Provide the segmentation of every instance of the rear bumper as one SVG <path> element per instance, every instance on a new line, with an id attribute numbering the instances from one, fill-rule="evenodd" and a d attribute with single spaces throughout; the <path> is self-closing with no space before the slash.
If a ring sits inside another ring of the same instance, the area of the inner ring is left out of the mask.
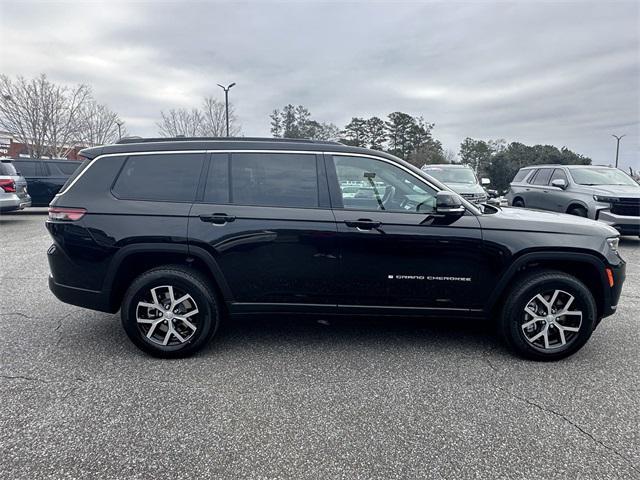
<path id="1" fill-rule="evenodd" d="M 56 283 L 52 275 L 50 275 L 48 280 L 49 288 L 54 295 L 60 300 L 65 303 L 89 309 L 112 313 L 116 312 L 110 304 L 109 299 L 109 294 L 101 291 L 88 290 Z"/>
<path id="2" fill-rule="evenodd" d="M 597 210 L 596 219 L 611 226 L 617 230 L 623 235 L 640 235 L 640 216 L 625 216 L 612 213 L 609 209 Z"/>
<path id="3" fill-rule="evenodd" d="M 32 203 L 30 195 L 21 196 L 14 194 L 5 195 L 0 198 L 0 211 L 5 212 L 24 209 L 25 208 L 30 207 Z"/>

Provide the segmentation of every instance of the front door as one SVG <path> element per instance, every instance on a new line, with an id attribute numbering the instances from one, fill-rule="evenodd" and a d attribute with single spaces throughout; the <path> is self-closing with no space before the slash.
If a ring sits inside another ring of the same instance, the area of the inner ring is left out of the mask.
<path id="1" fill-rule="evenodd" d="M 327 164 L 332 202 L 339 232 L 341 263 L 339 304 L 344 310 L 361 311 L 369 307 L 391 311 L 403 309 L 426 312 L 455 312 L 481 309 L 491 288 L 489 264 L 483 250 L 480 225 L 475 215 L 470 212 L 458 218 L 450 219 L 434 216 L 436 189 L 421 179 L 419 175 L 386 160 L 345 154 L 327 157 Z M 354 193 L 347 186 L 359 185 L 359 190 Z"/>
<path id="2" fill-rule="evenodd" d="M 335 310 L 336 280 L 338 269 L 336 223 L 329 206 L 328 190 L 324 166 L 321 155 L 302 153 L 218 153 L 212 154 L 197 203 L 192 206 L 189 221 L 189 246 L 204 248 L 214 257 L 224 276 L 231 291 L 234 312 L 308 309 L 315 306 L 319 312 Z"/>

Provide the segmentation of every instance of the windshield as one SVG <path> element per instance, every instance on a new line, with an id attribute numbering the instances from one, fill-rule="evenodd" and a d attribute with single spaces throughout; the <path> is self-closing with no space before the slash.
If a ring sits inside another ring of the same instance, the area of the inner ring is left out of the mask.
<path id="1" fill-rule="evenodd" d="M 571 175 L 576 183 L 582 185 L 638 185 L 635 181 L 623 172 L 617 169 L 611 168 L 586 168 L 582 169 L 570 169 Z"/>
<path id="2" fill-rule="evenodd" d="M 426 173 L 446 184 L 452 183 L 467 184 L 476 184 L 477 180 L 473 171 L 469 168 L 446 168 L 432 167 L 424 169 L 425 173 Z"/>

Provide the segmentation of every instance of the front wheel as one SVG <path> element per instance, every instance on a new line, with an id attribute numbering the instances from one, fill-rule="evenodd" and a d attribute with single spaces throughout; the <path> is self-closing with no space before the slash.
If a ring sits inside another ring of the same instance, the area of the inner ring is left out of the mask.
<path id="1" fill-rule="evenodd" d="M 124 297 L 121 308 L 122 325 L 130 340 L 140 349 L 154 356 L 165 358 L 175 358 L 189 356 L 203 347 L 216 332 L 220 316 L 215 294 L 204 277 L 197 272 L 180 266 L 167 266 L 145 272 L 132 282 Z"/>
<path id="2" fill-rule="evenodd" d="M 544 271 L 529 275 L 519 286 L 515 287 L 506 299 L 500 322 L 501 331 L 507 343 L 519 354 L 530 359 L 546 361 L 556 360 L 570 356 L 581 348 L 589 339 L 596 325 L 597 311 L 593 296 L 587 287 L 576 278 L 562 272 Z"/>

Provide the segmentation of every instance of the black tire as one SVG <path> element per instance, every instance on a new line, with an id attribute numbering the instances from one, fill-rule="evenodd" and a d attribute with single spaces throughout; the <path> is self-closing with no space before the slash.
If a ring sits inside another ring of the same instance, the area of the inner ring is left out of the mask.
<path id="1" fill-rule="evenodd" d="M 518 198 L 514 200 L 512 206 L 515 207 L 519 207 L 524 208 L 525 206 L 524 202 L 522 199 Z"/>
<path id="2" fill-rule="evenodd" d="M 147 271 L 135 279 L 129 287 L 124 296 L 121 307 L 121 316 L 123 328 L 132 342 L 140 349 L 151 355 L 162 358 L 178 358 L 190 356 L 205 346 L 217 331 L 220 321 L 220 310 L 216 296 L 207 279 L 198 272 L 184 267 L 170 265 Z M 192 297 L 175 305 L 175 309 L 164 310 L 137 305 L 139 302 L 154 303 L 152 288 L 160 305 L 164 302 L 168 306 L 169 298 L 169 286 L 174 297 Z M 168 337 L 169 341 L 163 346 L 159 337 Z M 149 323 L 138 323 L 138 314 L 142 315 L 142 320 Z M 146 336 L 153 325 L 152 339 Z M 187 322 L 197 328 L 192 331 Z M 183 314 L 188 322 L 180 319 Z M 169 321 L 173 330 L 169 332 Z"/>
<path id="3" fill-rule="evenodd" d="M 579 350 L 589 339 L 597 323 L 597 308 L 592 294 L 583 283 L 571 275 L 557 271 L 546 270 L 532 273 L 516 285 L 506 297 L 499 323 L 500 330 L 507 344 L 517 353 L 526 358 L 542 361 L 554 361 L 570 356 Z M 574 314 L 556 318 L 562 318 L 562 322 L 549 325 L 547 320 L 534 320 L 533 316 L 525 312 L 525 307 L 536 309 L 540 306 L 546 309 L 544 305 L 532 304 L 537 294 L 542 294 L 545 300 L 551 300 L 555 290 L 561 291 L 556 298 L 558 303 L 570 299 L 565 294 L 575 297 L 569 307 L 582 313 L 581 318 Z M 578 329 L 577 333 L 563 330 L 561 338 L 558 325 Z M 526 338 L 534 339 L 546 327 L 548 332 L 533 343 Z M 522 325 L 531 324 L 528 328 L 533 330 L 527 334 Z M 563 338 L 567 344 L 561 344 Z M 552 345 L 550 339 L 557 343 Z M 580 324 L 576 325 L 579 317 Z M 549 348 L 545 345 L 549 342 Z"/>
<path id="4" fill-rule="evenodd" d="M 584 207 L 578 206 L 569 209 L 568 213 L 572 215 L 573 215 L 586 218 L 588 215 L 587 211 Z"/>

